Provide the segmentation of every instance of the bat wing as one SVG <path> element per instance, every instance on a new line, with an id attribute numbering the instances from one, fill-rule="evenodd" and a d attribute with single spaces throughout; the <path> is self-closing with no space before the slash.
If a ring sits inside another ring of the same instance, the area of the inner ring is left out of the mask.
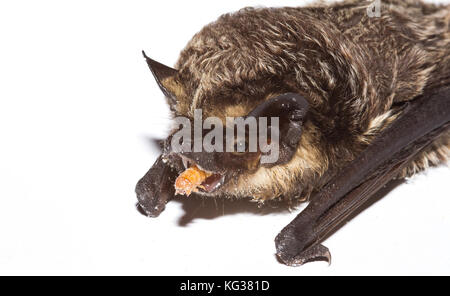
<path id="1" fill-rule="evenodd" d="M 310 204 L 289 224 L 279 233 L 275 240 L 278 258 L 285 264 L 293 266 L 301 265 L 307 262 L 324 259 L 330 261 L 331 257 L 328 249 L 320 244 L 325 237 L 340 226 L 341 222 L 363 205 L 382 187 L 391 180 L 419 153 L 450 127 L 450 87 L 446 86 L 425 94 L 412 101 L 408 102 L 400 116 L 374 140 L 374 142 L 317 193 L 311 200 Z"/>

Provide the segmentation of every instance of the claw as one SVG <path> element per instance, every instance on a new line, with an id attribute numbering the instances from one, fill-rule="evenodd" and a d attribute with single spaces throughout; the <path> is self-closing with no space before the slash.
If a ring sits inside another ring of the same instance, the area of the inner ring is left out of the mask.
<path id="1" fill-rule="evenodd" d="M 275 241 L 276 242 L 277 256 L 281 262 L 289 266 L 299 266 L 311 261 L 326 261 L 331 265 L 331 254 L 328 248 L 318 243 L 312 243 L 310 246 L 306 246 L 310 240 L 309 237 L 310 231 L 306 231 L 302 233 L 296 232 L 296 228 L 287 226 L 276 238 Z"/>
<path id="2" fill-rule="evenodd" d="M 331 254 L 328 248 L 320 244 L 317 244 L 304 251 L 297 255 L 291 258 L 287 258 L 282 254 L 278 253 L 277 255 L 283 262 L 285 264 L 293 267 L 300 266 L 306 263 L 314 261 L 326 261 L 330 266 L 331 262 Z"/>

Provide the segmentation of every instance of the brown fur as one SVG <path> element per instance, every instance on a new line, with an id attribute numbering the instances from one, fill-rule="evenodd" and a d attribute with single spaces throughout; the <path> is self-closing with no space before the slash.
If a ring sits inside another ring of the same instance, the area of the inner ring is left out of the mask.
<path id="1" fill-rule="evenodd" d="M 260 201 L 281 197 L 305 199 L 341 167 L 350 161 L 376 137 L 396 116 L 395 104 L 415 98 L 428 88 L 450 83 L 450 6 L 438 6 L 410 0 L 382 0 L 381 17 L 368 18 L 366 11 L 369 1 L 347 1 L 330 5 L 318 4 L 300 8 L 245 8 L 235 13 L 224 15 L 198 32 L 182 52 L 176 66 L 179 71 L 178 75 L 163 83 L 177 95 L 176 115 L 192 116 L 194 108 L 202 108 L 205 116 L 244 116 L 259 103 L 283 92 L 298 92 L 308 99 L 312 109 L 295 156 L 288 164 L 271 168 L 261 168 L 255 173 L 243 175 L 227 184 L 224 190 L 231 196 L 251 196 Z M 446 132 L 425 151 L 403 172 L 402 176 L 410 175 L 429 166 L 445 162 L 450 155 L 450 133 Z"/>

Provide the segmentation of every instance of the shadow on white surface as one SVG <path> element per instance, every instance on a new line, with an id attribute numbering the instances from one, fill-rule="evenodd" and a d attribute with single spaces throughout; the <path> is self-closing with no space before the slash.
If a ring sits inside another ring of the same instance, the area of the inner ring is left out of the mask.
<path id="1" fill-rule="evenodd" d="M 289 212 L 288 208 L 285 203 L 281 202 L 271 205 L 258 206 L 258 204 L 247 199 L 226 199 L 222 198 L 214 199 L 210 199 L 197 196 L 183 197 L 178 196 L 170 202 L 180 203 L 184 212 L 178 221 L 178 225 L 183 226 L 187 225 L 196 219 L 205 219 L 209 220 L 225 216 L 247 213 L 262 216 L 274 213 Z"/>

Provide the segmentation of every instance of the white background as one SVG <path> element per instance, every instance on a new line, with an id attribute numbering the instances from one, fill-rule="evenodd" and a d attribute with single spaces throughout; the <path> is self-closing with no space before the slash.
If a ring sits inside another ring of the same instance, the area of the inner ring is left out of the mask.
<path id="1" fill-rule="evenodd" d="M 332 265 L 322 262 L 309 264 L 299 268 L 287 267 L 277 262 L 273 238 L 301 209 L 292 213 L 267 209 L 259 211 L 253 203 L 245 202 L 232 203 L 223 201 L 201 203 L 187 199 L 171 202 L 158 219 L 145 218 L 135 210 L 134 184 L 152 165 L 158 152 L 150 143 L 149 138 L 165 137 L 168 127 L 168 108 L 140 53 L 144 48 L 151 57 L 173 66 L 179 52 L 195 32 L 221 14 L 251 5 L 299 5 L 302 1 L 167 1 L 2 1 L 0 6 L 0 274 L 36 274 L 217 275 L 222 274 L 245 275 L 430 274 L 450 274 L 450 197 L 448 186 L 450 171 L 447 167 L 432 169 L 399 186 L 349 223 L 324 243 L 331 250 L 333 257 Z"/>

